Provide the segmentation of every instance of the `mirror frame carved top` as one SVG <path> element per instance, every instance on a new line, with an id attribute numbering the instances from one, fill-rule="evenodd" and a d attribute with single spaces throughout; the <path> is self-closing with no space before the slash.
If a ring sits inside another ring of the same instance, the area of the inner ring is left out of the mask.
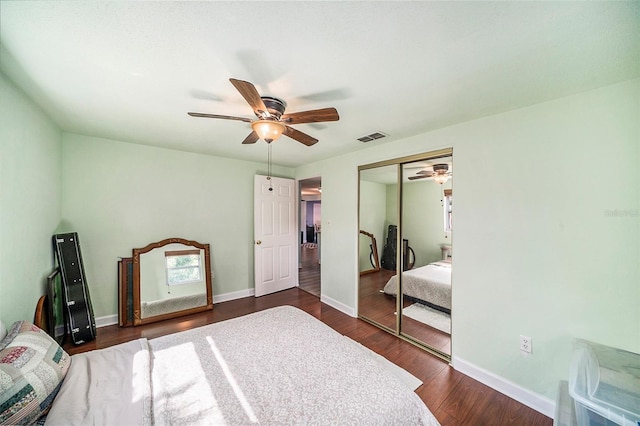
<path id="1" fill-rule="evenodd" d="M 360 230 L 359 233 L 368 237 L 371 239 L 371 243 L 373 256 L 373 261 L 375 264 L 372 268 L 365 270 L 360 271 L 358 275 L 364 275 L 370 273 L 378 272 L 380 269 L 380 264 L 378 252 L 377 244 L 375 236 L 371 233 L 367 232 L 363 230 Z"/>

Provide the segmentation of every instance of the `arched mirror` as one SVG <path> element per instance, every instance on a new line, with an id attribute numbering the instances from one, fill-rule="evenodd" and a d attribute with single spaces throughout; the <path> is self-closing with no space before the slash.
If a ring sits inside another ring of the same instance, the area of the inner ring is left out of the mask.
<path id="1" fill-rule="evenodd" d="M 204 244 L 180 238 L 171 238 L 149 244 L 142 248 L 133 249 L 132 255 L 133 271 L 133 324 L 139 325 L 213 309 L 209 244 Z"/>
<path id="2" fill-rule="evenodd" d="M 373 234 L 360 229 L 359 250 L 359 271 L 360 275 L 376 272 L 380 271 L 379 255 L 377 245 L 377 240 Z"/>
<path id="3" fill-rule="evenodd" d="M 451 246 L 453 158 L 451 148 L 423 154 L 359 166 L 359 228 L 374 234 L 379 242 L 380 270 L 360 276 L 358 296 L 358 316 L 426 349 L 445 360 L 451 361 Z M 366 243 L 361 234 L 359 242 L 360 263 L 369 247 L 361 247 Z"/>

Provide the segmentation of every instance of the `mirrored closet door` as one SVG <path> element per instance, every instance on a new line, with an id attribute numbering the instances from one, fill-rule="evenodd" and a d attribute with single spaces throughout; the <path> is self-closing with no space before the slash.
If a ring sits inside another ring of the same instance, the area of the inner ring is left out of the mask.
<path id="1" fill-rule="evenodd" d="M 359 284 L 359 315 L 381 327 L 395 333 L 398 329 L 398 323 L 396 302 L 394 297 L 386 297 L 381 292 L 385 284 L 395 273 L 396 254 L 395 245 L 388 240 L 388 229 L 396 227 L 397 222 L 398 204 L 397 186 L 389 183 L 397 181 L 398 175 L 398 165 L 388 165 L 360 171 L 359 222 L 359 269 L 360 273 Z M 378 264 L 370 260 L 378 258 Z"/>
<path id="2" fill-rule="evenodd" d="M 452 182 L 453 178 L 452 149 L 447 149 L 429 153 L 360 166 L 359 229 L 375 236 L 380 264 L 379 270 L 362 270 L 368 259 L 365 252 L 371 247 L 363 247 L 367 242 L 360 238 L 360 276 L 358 313 L 360 317 L 421 347 L 448 361 L 451 355 Z"/>

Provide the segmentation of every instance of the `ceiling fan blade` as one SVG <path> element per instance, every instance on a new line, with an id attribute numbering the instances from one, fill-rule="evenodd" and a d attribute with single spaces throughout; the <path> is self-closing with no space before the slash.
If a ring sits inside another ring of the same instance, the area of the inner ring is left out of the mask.
<path id="1" fill-rule="evenodd" d="M 263 118 L 264 115 L 269 115 L 268 111 L 263 101 L 254 85 L 252 83 L 245 81 L 231 78 L 230 81 L 252 108 L 254 112 L 259 118 Z"/>
<path id="2" fill-rule="evenodd" d="M 256 143 L 259 139 L 259 138 L 258 134 L 254 131 L 251 131 L 253 132 L 249 134 L 242 143 L 243 144 L 252 144 Z"/>
<path id="3" fill-rule="evenodd" d="M 241 121 L 246 122 L 252 122 L 252 120 L 248 118 L 232 116 L 213 114 L 200 113 L 192 112 L 188 112 L 188 115 L 194 117 L 212 118 L 221 119 L 225 119 Z"/>
<path id="4" fill-rule="evenodd" d="M 333 121 L 339 121 L 339 116 L 337 110 L 333 107 L 299 112 L 296 113 L 285 114 L 281 117 L 281 121 L 290 124 L 294 124 L 311 123 Z"/>
<path id="5" fill-rule="evenodd" d="M 429 170 L 421 170 L 415 173 L 419 175 L 424 175 L 431 176 L 435 173 L 434 172 Z"/>
<path id="6" fill-rule="evenodd" d="M 285 126 L 284 134 L 289 137 L 307 146 L 311 146 L 318 142 L 318 140 L 312 137 L 289 126 Z"/>
<path id="7" fill-rule="evenodd" d="M 430 175 L 415 175 L 417 176 L 412 176 L 408 177 L 408 180 L 412 180 L 423 179 L 433 177 Z"/>

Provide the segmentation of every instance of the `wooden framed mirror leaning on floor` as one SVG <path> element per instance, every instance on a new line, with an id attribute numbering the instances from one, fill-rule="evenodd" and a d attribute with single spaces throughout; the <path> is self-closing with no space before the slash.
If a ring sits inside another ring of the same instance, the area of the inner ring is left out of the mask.
<path id="1" fill-rule="evenodd" d="M 213 309 L 213 303 L 209 244 L 205 244 L 180 238 L 169 238 L 161 241 L 151 243 L 144 247 L 132 249 L 132 258 L 123 258 L 119 263 L 119 322 L 120 326 L 140 325 Z"/>
<path id="2" fill-rule="evenodd" d="M 381 266 L 378 270 L 360 274 L 358 296 L 358 314 L 360 318 L 421 347 L 447 361 L 451 360 L 451 323 L 452 209 L 453 149 L 446 149 L 359 166 L 359 228 L 371 234 L 373 239 L 380 241 L 377 248 Z M 370 247 L 359 234 L 359 271 L 363 270 L 363 264 Z"/>

